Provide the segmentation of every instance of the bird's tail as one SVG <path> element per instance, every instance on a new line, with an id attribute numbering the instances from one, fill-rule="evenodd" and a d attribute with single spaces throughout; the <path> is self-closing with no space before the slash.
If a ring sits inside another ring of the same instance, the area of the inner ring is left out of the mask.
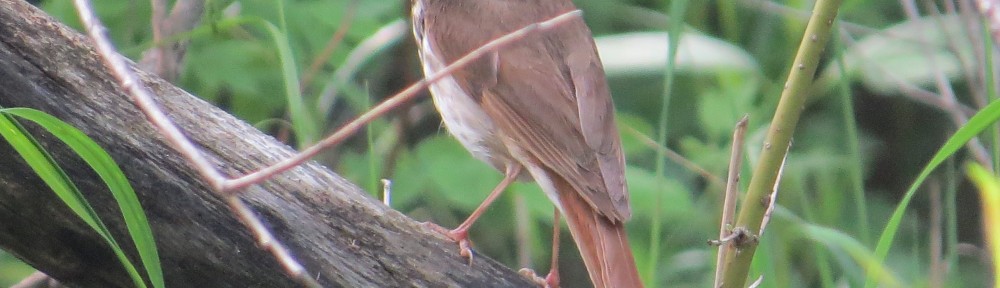
<path id="1" fill-rule="evenodd" d="M 553 179 L 563 211 L 571 233 L 580 252 L 594 286 L 598 288 L 637 288 L 642 286 L 633 255 L 631 251 L 622 221 L 614 223 L 604 216 L 599 214 L 590 204 L 586 202 L 574 188 L 561 179 Z"/>

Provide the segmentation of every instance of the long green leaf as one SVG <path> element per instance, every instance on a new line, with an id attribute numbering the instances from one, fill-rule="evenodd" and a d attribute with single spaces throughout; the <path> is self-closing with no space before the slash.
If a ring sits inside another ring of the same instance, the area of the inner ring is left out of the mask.
<path id="1" fill-rule="evenodd" d="M 37 123 L 64 142 L 87 162 L 109 186 L 119 204 L 124 215 L 128 228 L 152 283 L 157 288 L 164 287 L 162 274 L 152 234 L 137 198 L 118 167 L 100 147 L 80 131 L 49 115 L 36 110 L 24 108 L 0 109 L 4 114 L 0 119 L 0 133 L 39 176 L 75 214 L 94 230 L 109 244 L 137 287 L 146 287 L 145 283 L 134 266 L 106 227 L 75 185 L 46 151 L 18 124 L 9 115 L 14 115 Z"/>
<path id="2" fill-rule="evenodd" d="M 876 258 L 864 245 L 853 238 L 839 231 L 811 224 L 803 224 L 803 232 L 806 236 L 814 241 L 822 244 L 831 250 L 838 249 L 845 251 L 854 261 L 868 272 L 868 274 L 886 284 L 885 287 L 904 287 L 896 277 L 881 263 L 882 261 Z"/>
<path id="3" fill-rule="evenodd" d="M 668 33 L 668 44 L 667 59 L 663 76 L 664 82 L 658 125 L 658 143 L 663 147 L 667 147 L 667 132 L 669 108 L 672 95 L 677 53 L 684 27 L 683 16 L 688 4 L 687 0 L 671 1 L 670 8 L 671 21 Z M 660 257 L 660 248 L 662 223 L 659 213 L 662 200 L 657 193 L 656 205 L 650 226 L 650 232 L 649 256 L 645 269 L 640 270 L 644 282 L 648 285 L 655 285 Z M 666 165 L 666 157 L 663 150 L 657 150 L 654 172 L 662 179 Z"/>
<path id="4" fill-rule="evenodd" d="M 982 210 L 982 214 L 983 231 L 986 237 L 986 249 L 992 259 L 1000 259 L 1000 227 L 996 226 L 1000 223 L 1000 180 L 989 171 L 977 164 L 970 164 L 967 169 L 970 178 L 976 185 L 980 192 L 980 199 Z M 1000 283 L 1000 264 L 996 261 L 992 261 L 992 271 L 993 283 Z"/>
<path id="5" fill-rule="evenodd" d="M 316 141 L 320 135 L 317 118 L 313 114 L 314 110 L 309 108 L 299 88 L 299 77 L 294 56 L 287 34 L 282 29 L 262 18 L 251 16 L 243 16 L 218 21 L 211 26 L 207 25 L 199 27 L 190 32 L 190 37 L 196 37 L 205 34 L 214 32 L 219 29 L 226 30 L 248 24 L 264 29 L 274 43 L 281 66 L 282 78 L 284 85 L 289 115 L 296 138 L 298 147 L 305 147 Z"/>
<path id="6" fill-rule="evenodd" d="M 968 142 L 1000 119 L 1000 101 L 994 101 L 975 115 L 951 137 L 947 141 L 924 168 L 910 187 L 894 211 L 879 239 L 875 252 L 880 261 L 884 261 L 892 244 L 909 203 L 920 186 L 935 168 L 960 149 Z M 865 287 L 874 287 L 877 282 L 871 273 L 868 274 Z"/>
<path id="7" fill-rule="evenodd" d="M 282 29 L 269 22 L 263 21 L 262 25 L 266 28 L 275 43 L 279 58 L 281 62 L 282 73 L 286 96 L 288 103 L 289 112 L 299 147 L 306 147 L 315 142 L 319 135 L 319 129 L 310 109 L 309 110 L 299 88 L 299 81 L 297 69 L 287 35 L 283 30 L 284 24 L 282 19 Z M 284 15 L 281 1 L 277 1 L 280 16 L 283 20 Z"/>
<path id="8" fill-rule="evenodd" d="M 164 286 L 164 282 L 161 265 L 152 232 L 149 223 L 136 194 L 121 169 L 109 154 L 90 138 L 81 131 L 52 116 L 41 111 L 27 108 L 9 108 L 2 111 L 34 122 L 61 140 L 91 167 L 108 187 L 119 206 L 130 235 L 153 286 L 159 288 Z"/>

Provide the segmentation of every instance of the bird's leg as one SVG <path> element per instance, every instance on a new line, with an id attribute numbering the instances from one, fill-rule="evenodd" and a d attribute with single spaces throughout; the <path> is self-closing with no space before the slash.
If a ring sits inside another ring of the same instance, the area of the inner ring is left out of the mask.
<path id="1" fill-rule="evenodd" d="M 519 272 L 524 276 L 530 279 L 541 287 L 550 288 L 558 288 L 560 280 L 558 270 L 559 235 L 561 230 L 560 221 L 560 214 L 558 208 L 554 209 L 553 226 L 553 238 L 551 257 L 550 269 L 545 278 L 539 277 L 532 269 L 522 268 Z"/>
<path id="2" fill-rule="evenodd" d="M 493 190 L 489 195 L 472 213 L 464 222 L 454 229 L 448 230 L 442 227 L 432 223 L 424 223 L 430 228 L 443 234 L 454 241 L 459 242 L 460 251 L 460 255 L 469 259 L 470 265 L 473 257 L 470 247 L 470 242 L 468 238 L 468 231 L 471 226 L 502 193 L 521 173 L 522 167 L 520 164 L 513 164 L 506 169 L 504 178 Z"/>

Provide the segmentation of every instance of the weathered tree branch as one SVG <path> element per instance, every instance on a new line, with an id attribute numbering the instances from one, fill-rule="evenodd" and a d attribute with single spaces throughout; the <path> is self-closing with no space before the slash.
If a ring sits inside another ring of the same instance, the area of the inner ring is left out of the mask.
<path id="1" fill-rule="evenodd" d="M 19 0 L 0 0 L 0 107 L 31 107 L 51 114 L 79 128 L 100 143 L 124 169 L 146 210 L 158 245 L 168 287 L 286 287 L 295 286 L 269 254 L 255 247 L 252 237 L 177 153 L 166 145 L 107 72 L 86 38 L 56 22 L 44 13 Z M 313 162 L 291 170 L 261 185 L 251 187 L 241 196 L 269 224 L 273 232 L 323 285 L 330 287 L 488 287 L 533 286 L 516 273 L 482 256 L 471 267 L 457 254 L 457 245 L 429 232 L 413 221 L 368 197 L 355 186 Z M 0 247 L 66 284 L 81 287 L 128 287 L 132 283 L 98 236 L 72 214 L 5 143 L 0 140 Z M 158 100 L 170 116 L 225 174 L 244 174 L 291 155 L 292 150 L 244 123 L 156 77 L 140 72 L 145 84 L 159 96 Z M 118 239 L 125 239 L 125 228 L 109 192 L 89 168 L 51 136 L 39 132 L 34 135 L 65 168 Z M 130 252 L 130 241 L 118 241 Z"/>

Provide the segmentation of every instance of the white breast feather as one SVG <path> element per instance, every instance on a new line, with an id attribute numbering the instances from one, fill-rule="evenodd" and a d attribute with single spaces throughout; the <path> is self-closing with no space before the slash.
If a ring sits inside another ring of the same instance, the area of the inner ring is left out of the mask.
<path id="1" fill-rule="evenodd" d="M 430 85 L 433 101 L 450 133 L 456 137 L 460 143 L 478 159 L 488 163 L 492 163 L 491 154 L 485 143 L 488 133 L 495 131 L 495 127 L 491 120 L 480 107 L 457 83 L 452 77 L 446 77 Z M 423 35 L 421 42 L 422 50 L 420 54 L 421 59 L 424 64 L 424 74 L 430 76 L 446 67 L 438 56 L 423 52 L 435 51 L 429 41 L 430 35 Z"/>

